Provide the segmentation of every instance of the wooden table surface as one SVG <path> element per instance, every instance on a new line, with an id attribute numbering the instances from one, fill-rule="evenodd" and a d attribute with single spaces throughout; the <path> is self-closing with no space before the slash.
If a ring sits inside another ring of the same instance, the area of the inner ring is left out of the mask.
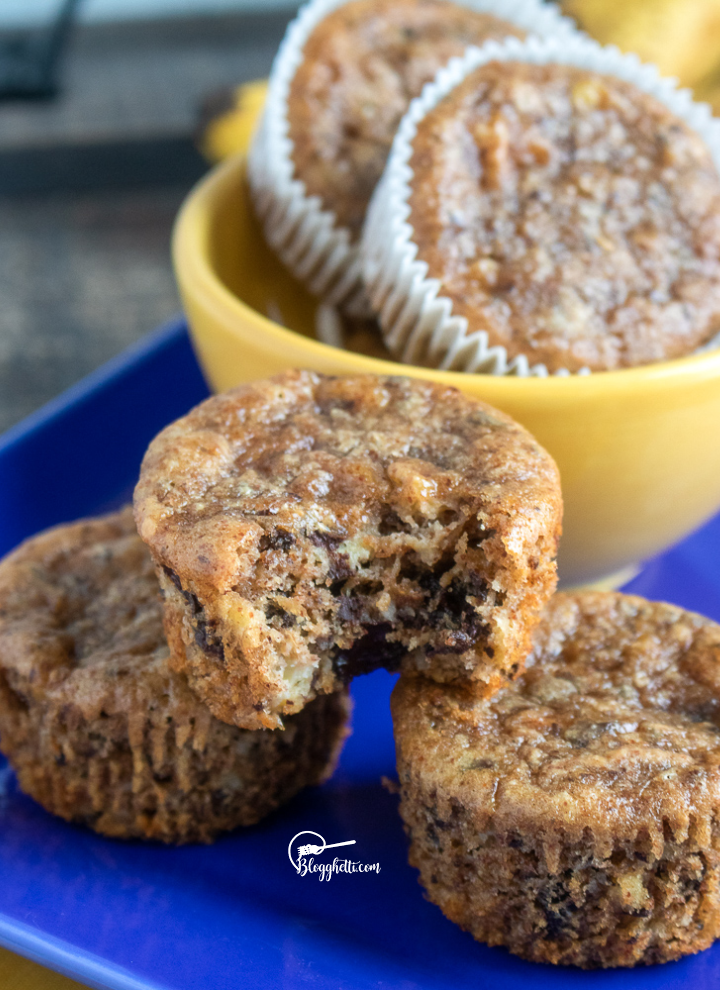
<path id="1" fill-rule="evenodd" d="M 53 102 L 0 101 L 0 433 L 177 312 L 180 306 L 172 274 L 169 251 L 170 234 L 177 207 L 204 167 L 198 152 L 193 162 L 191 151 L 202 104 L 208 95 L 267 74 L 289 15 L 274 13 L 259 16 L 239 15 L 83 27 L 76 32 L 63 65 L 61 96 Z M 164 147 L 184 150 L 184 163 L 160 160 Z M 122 155 L 122 168 L 114 172 L 107 161 Z"/>
<path id="2" fill-rule="evenodd" d="M 0 948 L 0 987 L 4 990 L 75 990 L 82 989 L 84 985 L 78 983 L 5 950 Z"/>

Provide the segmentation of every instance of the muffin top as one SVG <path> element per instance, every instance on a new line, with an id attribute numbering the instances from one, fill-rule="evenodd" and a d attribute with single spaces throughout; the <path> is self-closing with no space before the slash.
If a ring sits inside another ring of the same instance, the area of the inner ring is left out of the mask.
<path id="1" fill-rule="evenodd" d="M 486 330 L 491 345 L 503 345 L 511 358 L 524 353 L 531 364 L 544 363 L 549 370 L 614 369 L 674 358 L 692 352 L 720 330 L 720 179 L 709 151 L 698 135 L 664 105 L 629 82 L 574 67 L 556 64 L 538 65 L 510 61 L 486 63 L 475 70 L 420 121 L 413 144 L 410 218 L 419 259 L 428 264 L 428 277 L 441 280 L 441 294 L 452 301 L 453 313 L 468 319 L 468 333 Z"/>
<path id="2" fill-rule="evenodd" d="M 151 546 L 168 604 L 175 602 L 168 629 L 180 614 L 192 685 L 219 717 L 246 727 L 277 727 L 281 715 L 296 712 L 318 693 L 326 693 L 379 666 L 422 670 L 441 680 L 479 680 L 491 685 L 519 667 L 530 649 L 530 629 L 556 585 L 556 553 L 563 507 L 556 464 L 527 432 L 503 414 L 446 386 L 405 377 L 364 375 L 333 378 L 307 371 L 293 371 L 212 397 L 158 435 L 147 450 L 134 496 L 139 535 Z"/>
<path id="3" fill-rule="evenodd" d="M 15 690 L 36 704 L 69 705 L 89 721 L 102 715 L 135 714 L 141 727 L 148 719 L 164 724 L 166 716 L 173 715 L 178 733 L 194 724 L 207 727 L 213 717 L 195 698 L 183 678 L 169 671 L 158 585 L 150 555 L 136 532 L 130 506 L 117 514 L 52 529 L 27 541 L 0 563 L 0 669 Z"/>
<path id="4" fill-rule="evenodd" d="M 588 828 L 599 845 L 646 834 L 653 845 L 662 843 L 667 827 L 679 843 L 694 829 L 708 842 L 710 825 L 720 803 L 720 625 L 676 607 L 616 593 L 557 594 L 547 606 L 534 635 L 534 646 L 523 674 L 487 700 L 476 699 L 456 689 L 402 677 L 392 700 L 397 743 L 405 762 L 430 785 L 475 809 L 490 829 L 563 833 L 567 841 L 580 841 Z"/>
<path id="5" fill-rule="evenodd" d="M 411 101 L 452 56 L 460 55 L 468 45 L 509 36 L 524 37 L 524 32 L 499 18 L 444 0 L 351 0 L 325 17 L 312 32 L 304 47 L 303 61 L 293 79 L 288 99 L 288 114 L 296 175 L 304 182 L 308 195 L 318 195 L 325 208 L 334 212 L 340 225 L 349 228 L 354 239 L 359 235 L 371 194 L 381 175 L 400 119 Z"/>
<path id="6" fill-rule="evenodd" d="M 260 555 L 270 550 L 299 552 L 299 545 L 329 547 L 340 572 L 357 567 L 394 538 L 411 543 L 422 528 L 452 533 L 471 519 L 477 522 L 476 543 L 502 541 L 509 560 L 524 546 L 533 547 L 540 534 L 558 535 L 562 506 L 557 469 L 551 458 L 524 429 L 500 412 L 447 386 L 399 376 L 361 375 L 335 378 L 307 371 L 290 371 L 270 379 L 253 382 L 207 400 L 156 436 L 145 455 L 134 499 L 139 533 L 149 543 L 159 563 L 166 565 L 203 597 L 222 592 L 248 593 L 261 580 L 256 568 Z M 497 530 L 482 532 L 482 519 L 492 518 Z M 431 541 L 433 558 L 424 562 L 430 566 L 443 551 Z"/>

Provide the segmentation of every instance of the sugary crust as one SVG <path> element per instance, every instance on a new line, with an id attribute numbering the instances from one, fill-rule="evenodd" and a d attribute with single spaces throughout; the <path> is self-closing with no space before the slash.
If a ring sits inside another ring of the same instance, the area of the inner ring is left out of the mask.
<path id="1" fill-rule="evenodd" d="M 429 264 L 428 277 L 441 279 L 441 294 L 452 301 L 454 314 L 468 319 L 468 333 L 485 330 L 491 345 L 503 345 L 511 358 L 523 353 L 532 364 L 543 362 L 549 370 L 615 369 L 678 357 L 693 351 L 720 330 L 720 180 L 709 151 L 698 135 L 661 103 L 628 82 L 570 66 L 493 61 L 478 68 L 419 123 L 410 164 L 413 172 L 410 218 L 419 259 Z"/>
<path id="2" fill-rule="evenodd" d="M 370 196 L 381 175 L 397 127 L 410 102 L 452 56 L 460 55 L 469 44 L 480 44 L 489 39 L 500 40 L 508 36 L 524 37 L 524 32 L 497 17 L 443 0 L 354 0 L 333 11 L 314 29 L 305 46 L 303 61 L 292 82 L 287 108 L 296 174 L 305 184 L 308 195 L 318 195 L 326 208 L 334 212 L 340 225 L 349 228 L 354 239 L 359 237 Z"/>
<path id="3" fill-rule="evenodd" d="M 285 733 L 249 732 L 218 722 L 190 690 L 185 679 L 169 670 L 158 587 L 150 555 L 136 533 L 130 508 L 120 513 L 55 529 L 30 540 L 0 563 L 0 747 L 16 771 L 21 788 L 51 812 L 116 838 L 150 838 L 168 842 L 209 841 L 220 831 L 255 823 L 307 785 L 319 783 L 333 770 L 345 732 L 349 703 L 344 695 L 325 696 L 289 722 Z"/>
<path id="4" fill-rule="evenodd" d="M 189 673 L 191 684 L 218 717 L 249 727 L 278 725 L 283 714 L 297 710 L 311 698 L 379 665 L 425 672 L 442 680 L 465 679 L 492 685 L 523 661 L 537 612 L 554 588 L 556 543 L 560 528 L 561 500 L 557 470 L 548 455 L 511 419 L 449 388 L 399 377 L 328 378 L 311 372 L 290 372 L 210 399 L 164 431 L 149 445 L 134 498 L 139 532 L 151 548 L 166 598 L 166 627 L 176 665 Z"/>
<path id="5" fill-rule="evenodd" d="M 719 869 L 720 827 L 720 625 L 673 606 L 619 594 L 556 595 L 543 614 L 525 672 L 486 701 L 474 699 L 453 688 L 402 678 L 392 697 L 403 814 L 411 839 L 411 857 L 431 898 L 451 918 L 483 941 L 504 945 L 525 958 L 584 966 L 621 966 L 668 960 L 707 947 L 720 932 Z"/>

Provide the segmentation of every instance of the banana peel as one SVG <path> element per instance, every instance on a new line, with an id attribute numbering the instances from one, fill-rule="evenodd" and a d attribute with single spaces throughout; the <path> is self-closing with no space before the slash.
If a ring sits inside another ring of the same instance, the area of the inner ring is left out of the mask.
<path id="1" fill-rule="evenodd" d="M 223 93 L 222 107 L 219 111 L 206 113 L 205 120 L 198 137 L 198 146 L 202 154 L 213 164 L 247 149 L 265 100 L 267 89 L 267 80 L 254 80 Z"/>
<path id="2" fill-rule="evenodd" d="M 710 103 L 715 113 L 720 115 L 720 0 L 560 0 L 561 9 L 590 35 L 603 44 L 613 44 L 625 52 L 635 52 L 642 61 L 654 63 L 662 75 L 675 77 L 682 86 L 692 89 L 696 99 Z"/>
<path id="3" fill-rule="evenodd" d="M 603 44 L 614 44 L 624 52 L 635 52 L 642 61 L 655 63 L 662 74 L 676 78 L 680 84 L 693 90 L 695 98 L 709 103 L 716 114 L 720 116 L 720 0 L 560 0 L 561 9 L 590 35 Z M 219 106 L 205 114 L 198 138 L 200 151 L 210 162 L 215 163 L 247 149 L 266 96 L 266 80 L 255 80 L 224 92 Z"/>

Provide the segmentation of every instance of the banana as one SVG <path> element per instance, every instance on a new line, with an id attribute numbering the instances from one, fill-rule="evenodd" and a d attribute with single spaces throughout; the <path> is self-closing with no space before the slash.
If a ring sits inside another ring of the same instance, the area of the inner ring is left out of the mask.
<path id="1" fill-rule="evenodd" d="M 696 98 L 710 103 L 715 113 L 720 114 L 720 0 L 559 0 L 563 12 L 575 19 L 579 26 L 603 44 L 615 44 L 624 52 L 635 52 L 643 61 L 655 63 L 662 74 L 677 78 L 681 84 L 693 90 Z"/>

